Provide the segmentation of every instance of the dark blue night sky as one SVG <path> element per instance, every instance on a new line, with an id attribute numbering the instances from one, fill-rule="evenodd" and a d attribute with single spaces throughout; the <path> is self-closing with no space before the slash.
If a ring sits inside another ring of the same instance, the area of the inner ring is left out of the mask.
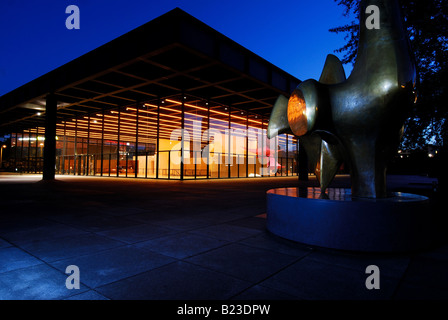
<path id="1" fill-rule="evenodd" d="M 342 15 L 344 9 L 331 0 L 317 0 L 311 1 L 293 0 L 218 0 L 50 0 L 0 0 L 0 96 L 56 68 L 177 7 L 182 9 L 260 56 L 300 79 L 319 78 L 326 56 L 344 44 L 344 36 L 331 33 L 327 29 L 351 22 L 351 18 L 347 18 Z M 80 8 L 80 30 L 68 30 L 65 25 L 65 20 L 69 15 L 65 13 L 66 6 L 74 4 Z M 352 66 L 346 66 L 348 76 Z"/>

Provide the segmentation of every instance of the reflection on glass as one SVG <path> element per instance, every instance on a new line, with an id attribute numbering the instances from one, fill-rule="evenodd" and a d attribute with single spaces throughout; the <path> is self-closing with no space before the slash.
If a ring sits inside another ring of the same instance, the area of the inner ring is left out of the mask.
<path id="1" fill-rule="evenodd" d="M 156 98 L 126 106 L 108 108 L 80 115 L 76 118 L 60 118 L 57 123 L 56 162 L 57 174 L 90 175 L 120 177 L 179 179 L 235 178 L 271 176 L 289 176 L 297 174 L 297 142 L 293 136 L 284 134 L 272 141 L 266 138 L 267 119 L 260 115 L 235 106 L 231 107 L 189 95 L 176 95 L 159 99 Z M 44 127 L 37 127 L 11 134 L 11 161 L 16 169 L 25 172 L 41 172 L 43 165 Z"/>

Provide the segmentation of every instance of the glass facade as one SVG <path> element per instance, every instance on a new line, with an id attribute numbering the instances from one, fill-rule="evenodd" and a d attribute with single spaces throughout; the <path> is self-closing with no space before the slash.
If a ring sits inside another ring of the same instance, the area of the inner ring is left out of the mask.
<path id="1" fill-rule="evenodd" d="M 178 95 L 101 110 L 74 118 L 67 118 L 57 122 L 56 165 L 56 174 L 165 179 L 184 179 L 237 178 L 272 176 L 288 176 L 297 175 L 297 139 L 291 135 L 284 134 L 272 139 L 267 139 L 266 133 L 268 119 L 261 115 L 192 96 Z M 45 128 L 39 127 L 11 134 L 11 160 L 17 172 L 42 173 L 44 137 Z"/>

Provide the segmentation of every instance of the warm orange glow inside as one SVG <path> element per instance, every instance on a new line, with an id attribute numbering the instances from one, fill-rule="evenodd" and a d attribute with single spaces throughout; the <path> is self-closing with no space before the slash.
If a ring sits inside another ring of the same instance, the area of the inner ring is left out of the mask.
<path id="1" fill-rule="evenodd" d="M 302 91 L 296 89 L 291 96 L 288 103 L 287 114 L 288 112 L 288 121 L 291 129 L 294 134 L 298 136 L 302 136 L 306 134 L 308 130 L 307 126 L 308 124 L 306 112 L 306 103 Z"/>
<path id="2" fill-rule="evenodd" d="M 71 119 L 57 124 L 57 135 L 75 136 L 84 138 L 127 141 L 135 143 L 137 134 L 139 143 L 155 143 L 158 134 L 159 138 L 169 140 L 173 130 L 181 128 L 182 112 L 174 106 L 182 105 L 182 102 L 170 99 L 164 100 L 169 103 L 162 106 L 146 103 L 145 106 L 153 109 L 151 110 L 137 109 L 133 107 L 127 107 L 121 111 L 112 110 L 102 113 L 98 113 L 78 119 Z M 190 103 L 184 103 L 184 106 L 198 110 L 203 114 L 185 111 L 184 128 L 190 132 L 190 138 L 194 141 L 203 141 L 202 135 L 207 128 L 207 118 L 208 108 L 194 105 Z M 230 123 L 230 129 L 252 129 L 261 130 L 264 136 L 267 130 L 259 128 L 263 124 L 265 129 L 269 123 L 259 120 L 255 120 L 248 117 L 231 114 L 230 119 L 243 121 Z M 210 109 L 210 113 L 221 117 L 210 117 L 210 129 L 217 129 L 223 132 L 229 129 L 229 112 L 226 112 Z M 250 132 L 231 132 L 232 139 L 247 137 L 251 142 L 255 138 Z M 286 143 L 287 137 L 279 136 L 279 143 Z M 45 130 L 43 128 L 32 129 L 41 135 Z M 138 120 L 138 133 L 137 130 L 137 118 Z M 250 123 L 257 125 L 248 125 Z"/>

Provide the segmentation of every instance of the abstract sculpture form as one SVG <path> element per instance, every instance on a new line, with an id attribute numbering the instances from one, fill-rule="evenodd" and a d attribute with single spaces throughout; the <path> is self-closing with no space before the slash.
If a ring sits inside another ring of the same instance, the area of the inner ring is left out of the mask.
<path id="1" fill-rule="evenodd" d="M 360 35 L 357 59 L 350 77 L 346 79 L 342 65 L 338 58 L 333 55 L 328 55 L 320 80 L 306 80 L 296 88 L 289 99 L 283 96 L 278 98 L 272 111 L 268 129 L 268 138 L 283 133 L 292 133 L 298 137 L 307 154 L 311 171 L 315 173 L 323 194 L 343 162 L 350 166 L 353 198 L 386 198 L 386 166 L 395 153 L 403 133 L 403 124 L 416 98 L 416 69 L 409 43 L 402 21 L 398 0 L 361 0 L 360 9 Z M 372 19 L 378 19 L 376 26 L 372 25 Z M 376 14 L 373 18 L 369 13 Z"/>
<path id="2" fill-rule="evenodd" d="M 271 189 L 267 193 L 267 229 L 278 236 L 306 244 L 345 250 L 383 252 L 418 250 L 430 245 L 433 237 L 430 204 L 427 197 L 400 192 L 386 193 L 386 164 L 395 153 L 403 132 L 403 123 L 415 100 L 416 70 L 408 40 L 403 27 L 397 0 L 360 0 L 360 36 L 357 60 L 351 75 L 347 80 L 341 63 L 334 55 L 328 55 L 320 81 L 310 80 L 302 82 L 294 91 L 289 99 L 283 96 L 278 98 L 273 108 L 268 128 L 268 138 L 287 132 L 297 135 L 306 152 L 310 163 L 320 183 L 321 191 L 316 193 L 316 188 L 296 187 Z M 351 168 L 351 189 L 327 188 L 343 161 Z M 373 11 L 377 14 L 372 18 L 380 20 L 371 25 L 372 16 L 367 14 Z"/>

